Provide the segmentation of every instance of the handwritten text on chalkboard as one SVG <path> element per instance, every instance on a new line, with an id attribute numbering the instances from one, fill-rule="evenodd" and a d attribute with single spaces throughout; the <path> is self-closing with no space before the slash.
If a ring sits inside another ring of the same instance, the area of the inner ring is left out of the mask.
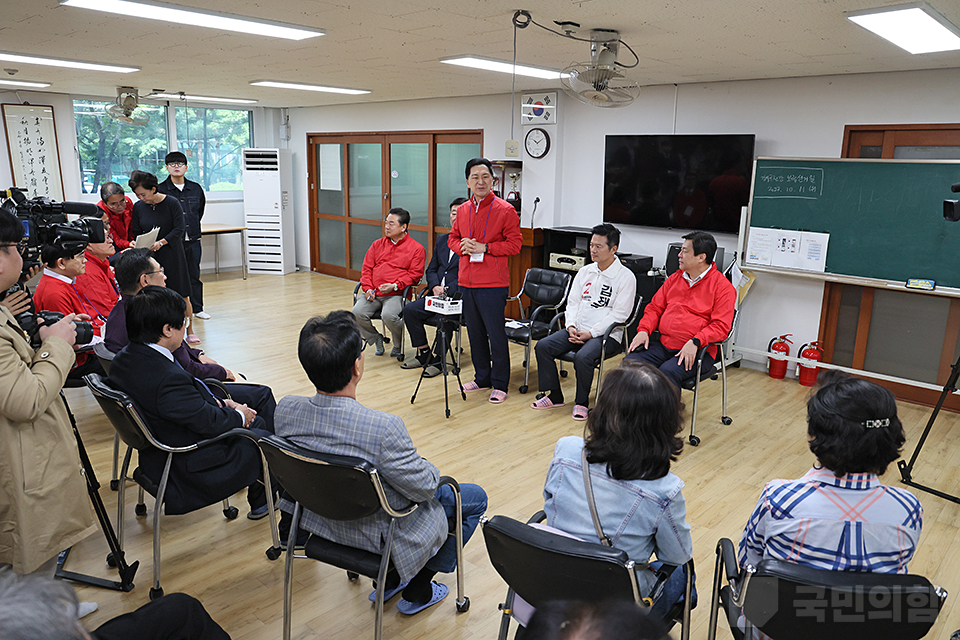
<path id="1" fill-rule="evenodd" d="M 754 190 L 754 198 L 787 198 L 816 199 L 822 194 L 823 184 L 823 168 L 817 168 L 791 167 L 785 166 L 758 167 Z"/>

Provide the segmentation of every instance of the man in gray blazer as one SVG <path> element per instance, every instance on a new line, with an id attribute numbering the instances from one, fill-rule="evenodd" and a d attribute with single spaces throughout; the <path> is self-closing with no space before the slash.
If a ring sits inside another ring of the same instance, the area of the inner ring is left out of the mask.
<path id="1" fill-rule="evenodd" d="M 395 570 L 391 570 L 385 586 L 384 601 L 403 591 L 397 608 L 401 613 L 414 614 L 441 601 L 448 593 L 448 587 L 431 580 L 437 572 L 450 573 L 456 569 L 456 538 L 449 532 L 450 523 L 455 523 L 455 497 L 449 485 L 438 488 L 440 474 L 437 468 L 418 454 L 401 419 L 391 414 L 366 408 L 356 400 L 356 390 L 364 370 L 364 343 L 354 316 L 348 311 L 335 311 L 324 317 L 315 317 L 307 321 L 300 334 L 298 352 L 300 362 L 317 391 L 314 397 L 287 396 L 279 402 L 275 415 L 276 434 L 298 445 L 315 451 L 363 458 L 376 467 L 385 483 L 386 496 L 393 508 L 402 509 L 415 502 L 420 507 L 396 529 L 392 553 Z M 391 519 L 383 512 L 363 520 L 346 522 L 329 520 L 305 510 L 300 525 L 307 531 L 338 543 L 379 553 Z M 460 483 L 464 544 L 470 538 L 486 508 L 487 495 L 478 485 Z M 293 504 L 284 498 L 280 507 L 287 513 L 292 512 Z"/>

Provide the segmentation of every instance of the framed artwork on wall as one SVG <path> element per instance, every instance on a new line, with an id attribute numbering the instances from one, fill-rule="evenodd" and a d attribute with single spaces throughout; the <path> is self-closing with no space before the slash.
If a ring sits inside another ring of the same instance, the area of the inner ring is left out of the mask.
<path id="1" fill-rule="evenodd" d="M 15 186 L 25 190 L 28 197 L 45 197 L 59 201 L 63 200 L 63 185 L 53 107 L 49 105 L 1 104 L 1 108 L 10 162 Z"/>

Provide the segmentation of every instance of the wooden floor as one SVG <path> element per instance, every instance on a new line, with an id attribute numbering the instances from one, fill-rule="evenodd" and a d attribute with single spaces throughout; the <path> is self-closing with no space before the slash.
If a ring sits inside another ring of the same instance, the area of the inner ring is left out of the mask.
<path id="1" fill-rule="evenodd" d="M 523 349 L 511 346 L 512 377 L 509 397 L 500 407 L 475 394 L 465 402 L 451 390 L 452 418 L 444 419 L 442 378 L 426 380 L 414 405 L 409 402 L 418 378 L 417 371 L 401 371 L 396 360 L 367 353 L 366 370 L 357 398 L 367 406 L 401 415 L 420 453 L 438 466 L 442 473 L 483 486 L 489 495 L 489 513 L 525 519 L 542 507 L 542 486 L 557 438 L 582 433 L 583 424 L 572 420 L 566 408 L 545 412 L 528 409 L 533 393 L 521 395 Z M 706 638 L 715 544 L 720 537 L 738 538 L 766 480 L 799 477 L 814 463 L 805 440 L 805 401 L 809 390 L 792 380 L 772 380 L 763 373 L 743 368 L 729 371 L 729 414 L 735 420 L 731 426 L 720 425 L 720 383 L 708 383 L 700 400 L 699 447 L 687 446 L 673 470 L 683 479 L 699 577 L 700 605 L 693 613 L 691 638 Z M 234 498 L 242 517 L 226 522 L 217 506 L 163 520 L 163 586 L 166 592 L 182 591 L 197 597 L 235 640 L 273 640 L 281 637 L 283 561 L 269 562 L 263 553 L 270 543 L 267 521 L 247 521 L 244 495 Z M 206 352 L 223 364 L 273 388 L 276 397 L 314 394 L 296 358 L 296 339 L 302 324 L 311 316 L 351 306 L 352 282 L 310 273 L 240 278 L 238 273 L 205 276 L 206 309 L 214 319 L 196 322 Z M 388 604 L 384 622 L 386 638 L 496 638 L 500 616 L 497 608 L 506 588 L 489 563 L 479 530 L 464 551 L 470 612 L 457 615 L 453 598 L 410 619 Z M 349 583 L 342 571 L 303 560 L 295 563 L 294 638 L 371 638 L 374 614 L 367 600 L 370 582 Z M 928 638 L 943 638 L 960 626 L 960 607 L 953 606 L 960 593 L 960 506 L 924 493 L 918 493 L 926 511 L 919 552 L 909 568 L 958 595 L 950 599 Z M 100 610 L 83 621 L 90 628 L 147 602 L 152 572 L 151 529 L 153 503 L 148 496 L 149 518 L 134 516 L 135 490 L 127 492 L 126 543 L 128 561 L 141 561 L 134 591 L 126 594 L 78 585 L 80 598 L 99 602 Z M 913 473 L 916 480 L 955 494 L 960 492 L 960 423 L 956 414 L 943 414 L 938 422 Z M 101 495 L 113 515 L 117 496 L 106 487 L 111 471 L 113 431 L 86 389 L 70 389 L 66 393 L 103 488 Z M 99 534 L 74 547 L 68 569 L 116 579 L 104 561 L 108 548 Z M 928 408 L 901 404 L 899 413 L 907 429 L 909 455 L 930 413 Z M 883 480 L 898 485 L 898 471 L 892 465 Z M 454 574 L 440 577 L 456 593 Z M 468 345 L 464 373 L 470 377 Z M 564 383 L 573 394 L 573 375 Z M 530 389 L 537 389 L 534 370 Z M 684 394 L 689 408 L 693 395 Z"/>

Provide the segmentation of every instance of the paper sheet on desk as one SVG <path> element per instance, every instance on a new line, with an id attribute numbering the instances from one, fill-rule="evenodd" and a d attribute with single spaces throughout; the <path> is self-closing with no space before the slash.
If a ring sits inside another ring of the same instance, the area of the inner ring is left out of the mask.
<path id="1" fill-rule="evenodd" d="M 159 231 L 159 227 L 155 227 L 150 231 L 140 235 L 135 240 L 136 247 L 149 249 L 157 240 Z"/>

